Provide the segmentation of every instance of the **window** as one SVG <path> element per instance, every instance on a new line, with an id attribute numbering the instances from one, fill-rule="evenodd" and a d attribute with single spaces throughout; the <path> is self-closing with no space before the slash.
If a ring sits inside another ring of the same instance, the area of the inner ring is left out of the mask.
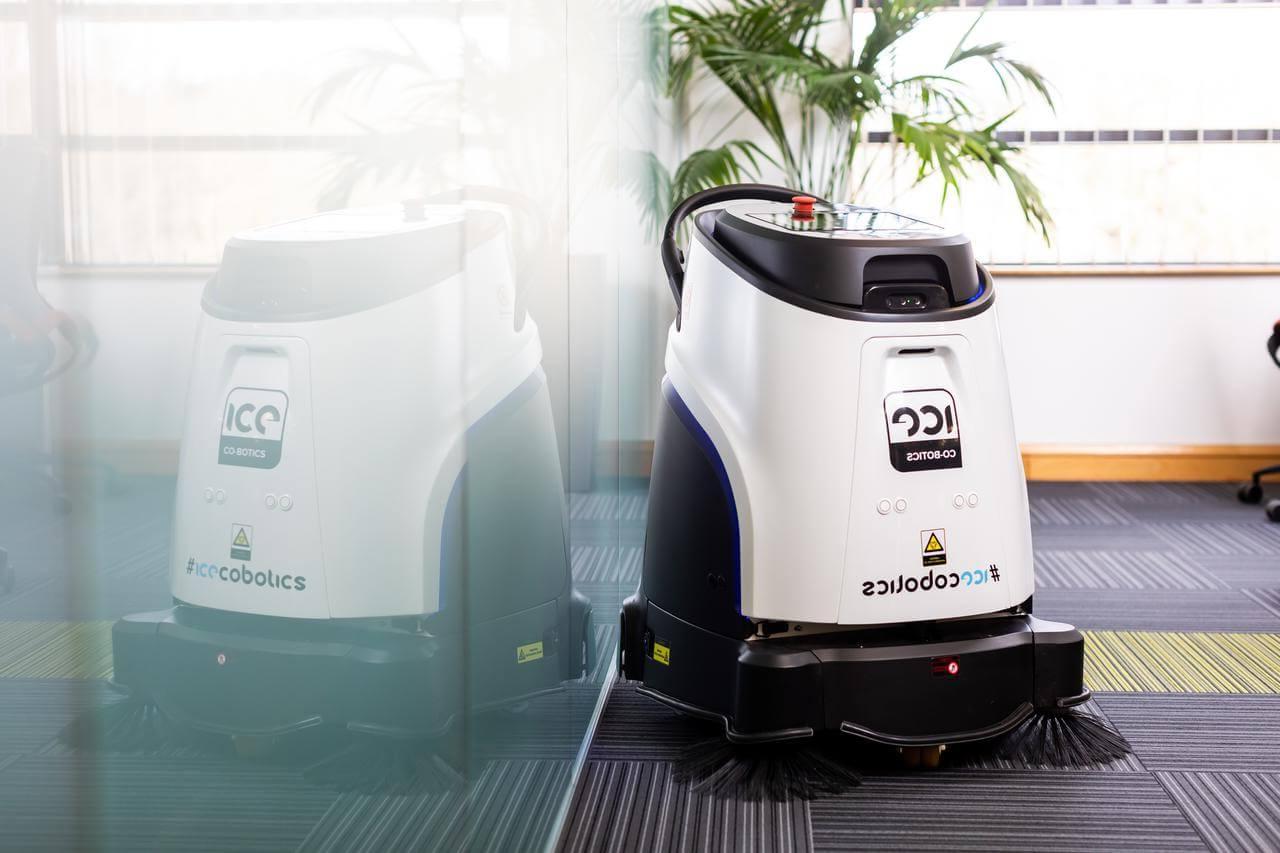
<path id="1" fill-rule="evenodd" d="M 57 164 L 57 186 L 50 192 L 53 224 L 42 248 L 46 262 L 69 265 L 203 265 L 216 263 L 226 236 L 252 225 L 306 215 L 320 208 L 343 152 L 368 145 L 370 124 L 398 108 L 375 97 L 331 100 L 316 108 L 322 88 L 373 54 L 414 51 L 441 85 L 460 79 L 460 2 L 350 2 L 346 0 L 287 0 L 283 2 L 36 2 L 0 5 L 0 131 L 12 137 L 32 134 Z M 30 68 L 35 68 L 43 117 L 32 117 Z"/>
<path id="2" fill-rule="evenodd" d="M 941 212 L 942 217 L 967 231 L 993 262 L 1018 265 L 1167 264 L 1236 265 L 1280 264 L 1280 241 L 1274 223 L 1280 219 L 1280 101 L 1273 92 L 1280 65 L 1273 38 L 1280 29 L 1280 5 L 1211 3 L 1188 5 L 1024 2 L 993 6 L 975 31 L 974 41 L 1005 41 L 1013 52 L 1042 71 L 1056 90 L 1057 110 L 1032 104 L 1006 123 L 1006 139 L 1025 145 L 1025 166 L 1043 192 L 1055 222 L 1050 245 L 1024 223 L 1008 188 L 977 176 Z M 902 46 L 897 62 L 909 68 L 914 50 L 927 57 L 945 54 L 980 12 L 959 7 L 938 14 Z M 937 214 L 938 190 L 932 183 L 912 188 L 909 170 L 885 170 L 873 192 L 912 212 Z M 995 80 L 973 77 L 978 92 L 1000 93 Z"/>

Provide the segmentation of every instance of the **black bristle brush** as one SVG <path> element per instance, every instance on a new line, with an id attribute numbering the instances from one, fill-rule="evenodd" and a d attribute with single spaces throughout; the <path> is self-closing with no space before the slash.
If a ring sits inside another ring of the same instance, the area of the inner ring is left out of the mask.
<path id="1" fill-rule="evenodd" d="M 753 802 L 810 799 L 823 795 L 838 795 L 861 784 L 861 774 L 842 760 L 835 752 L 812 740 L 746 744 L 733 743 L 719 736 L 698 741 L 686 748 L 674 768 L 675 779 L 690 785 L 692 791 Z"/>
<path id="2" fill-rule="evenodd" d="M 1103 719 L 1074 707 L 1038 709 L 1020 724 L 997 740 L 994 746 L 994 754 L 999 758 L 1052 767 L 1089 767 L 1112 762 L 1130 755 L 1133 750 L 1126 739 Z"/>
<path id="3" fill-rule="evenodd" d="M 59 732 L 58 740 L 69 748 L 92 752 L 131 753 L 155 753 L 179 749 L 222 754 L 229 754 L 232 750 L 229 739 L 192 731 L 172 720 L 152 700 L 136 695 L 129 695 L 122 699 L 91 708 L 77 716 Z"/>

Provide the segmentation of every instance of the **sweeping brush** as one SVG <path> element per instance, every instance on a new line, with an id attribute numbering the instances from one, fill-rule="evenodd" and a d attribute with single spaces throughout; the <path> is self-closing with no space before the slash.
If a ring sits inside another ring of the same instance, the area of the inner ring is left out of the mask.
<path id="1" fill-rule="evenodd" d="M 767 801 L 807 800 L 822 795 L 837 795 L 861 784 L 861 774 L 812 742 L 802 744 L 792 741 L 755 744 L 736 744 L 716 735 L 688 746 L 674 766 L 674 778 L 690 785 L 693 792 L 754 802 Z"/>
<path id="2" fill-rule="evenodd" d="M 152 701 L 135 694 L 114 702 L 92 708 L 73 719 L 59 732 L 58 740 L 66 746 L 83 751 L 125 753 L 154 753 L 179 749 L 228 755 L 232 746 L 227 739 L 190 730 L 180 725 L 169 717 Z"/>
<path id="3" fill-rule="evenodd" d="M 397 796 L 442 793 L 456 789 L 464 780 L 463 775 L 429 744 L 386 737 L 356 736 L 344 748 L 303 769 L 302 776 L 309 783 L 332 790 L 370 795 L 390 795 Z"/>
<path id="4" fill-rule="evenodd" d="M 1082 711 L 1077 707 L 1039 709 L 996 742 L 993 753 L 999 758 L 1052 767 L 1089 767 L 1108 763 L 1131 754 L 1132 748 L 1127 740 L 1100 717 Z"/>

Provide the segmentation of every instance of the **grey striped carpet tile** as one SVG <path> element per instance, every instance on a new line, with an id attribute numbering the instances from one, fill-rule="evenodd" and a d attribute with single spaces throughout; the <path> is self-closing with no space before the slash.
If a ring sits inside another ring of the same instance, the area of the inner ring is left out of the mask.
<path id="1" fill-rule="evenodd" d="M 1260 588 L 1280 586 L 1280 553 L 1270 553 L 1262 555 L 1193 555 L 1186 558 L 1202 569 L 1213 574 L 1229 586 L 1235 588 Z"/>
<path id="2" fill-rule="evenodd" d="M 632 493 L 594 492 L 590 493 L 575 493 L 570 496 L 570 521 L 617 521 L 635 523 L 643 523 L 647 516 L 647 494 L 642 492 Z"/>
<path id="3" fill-rule="evenodd" d="M 1064 588 L 1106 590 L 1128 589 L 1133 590 L 1202 590 L 1225 589 L 1227 585 L 1215 575 L 1176 553 L 1152 551 L 1056 550 L 1040 549 L 1035 554 L 1036 588 Z"/>
<path id="4" fill-rule="evenodd" d="M 620 682 L 612 690 L 592 741 L 590 753 L 591 759 L 640 759 L 654 761 L 674 761 L 680 758 L 685 748 L 694 742 L 719 732 L 715 726 L 704 721 L 679 714 L 660 703 L 636 692 L 632 683 Z"/>
<path id="5" fill-rule="evenodd" d="M 1028 483 L 1028 489 L 1029 497 L 1033 500 L 1038 500 L 1050 498 L 1067 498 L 1071 499 L 1084 498 L 1096 498 L 1100 496 L 1091 488 L 1091 484 L 1086 482 L 1056 481 L 1038 481 Z"/>
<path id="6" fill-rule="evenodd" d="M 162 609 L 172 606 L 173 601 L 166 573 L 146 578 L 131 578 L 126 581 L 118 581 L 107 576 L 80 578 L 57 576 L 26 589 L 21 587 L 10 596 L 0 597 L 0 620 L 67 620 L 80 621 L 112 619 L 128 613 Z M 23 582 L 19 568 L 19 584 Z"/>
<path id="7" fill-rule="evenodd" d="M 50 850 L 189 851 L 276 851 L 296 848 L 337 797 L 333 793 L 305 784 L 294 770 L 247 762 L 83 754 L 23 756 L 0 772 L 0 802 L 5 816 L 0 821 L 0 850 Z"/>
<path id="8" fill-rule="evenodd" d="M 1172 510 L 1189 507 L 1203 511 L 1206 506 L 1223 505 L 1223 497 L 1233 497 L 1234 487 L 1213 483 L 1093 482 L 1082 484 L 1090 494 L 1133 510 L 1144 507 L 1166 508 Z M 1034 495 L 1038 484 L 1032 484 L 1031 488 Z"/>
<path id="9" fill-rule="evenodd" d="M 1038 497 L 1030 502 L 1030 513 L 1032 524 L 1042 526 L 1069 526 L 1073 527 L 1120 526 L 1134 524 L 1134 518 L 1121 507 L 1110 501 L 1089 497 Z"/>
<path id="10" fill-rule="evenodd" d="M 568 853 L 595 851 L 771 851 L 790 853 L 809 850 L 808 804 L 801 801 L 785 803 L 740 801 L 691 792 L 688 785 L 674 780 L 670 763 L 661 761 L 592 759 L 585 765 L 561 836 L 559 849 Z"/>
<path id="11" fill-rule="evenodd" d="M 600 618 L 593 618 L 594 625 L 595 657 L 586 679 L 587 683 L 598 686 L 604 684 L 610 669 L 618 655 L 618 636 L 619 628 L 616 618 L 617 608 L 611 612 L 616 617 L 607 622 L 602 621 L 612 615 L 608 613 L 599 614 Z M 593 610 L 593 617 L 597 614 Z"/>
<path id="12" fill-rule="evenodd" d="M 1280 774 L 1200 772 L 1187 773 L 1161 772 L 1155 776 L 1212 851 L 1280 851 Z"/>
<path id="13" fill-rule="evenodd" d="M 1269 589 L 1249 589 L 1243 590 L 1243 593 L 1251 599 L 1264 607 L 1272 613 L 1280 617 L 1280 588 L 1271 588 Z"/>
<path id="14" fill-rule="evenodd" d="M 572 576 L 579 582 L 623 584 L 633 587 L 639 582 L 644 548 L 634 545 L 611 545 L 575 544 L 571 549 Z"/>
<path id="15" fill-rule="evenodd" d="M 567 684 L 564 689 L 532 699 L 513 708 L 501 709 L 474 716 L 466 721 L 466 743 L 472 757 L 480 761 L 530 759 L 575 759 L 584 740 L 598 700 L 600 685 L 583 682 Z"/>
<path id="16" fill-rule="evenodd" d="M 1139 773 L 1070 773 L 991 771 L 987 772 L 941 771 L 865 778 L 862 786 L 840 797 L 814 800 L 809 806 L 814 850 L 971 850 L 976 851 L 1203 850 L 1203 843 L 1153 776 Z"/>
<path id="17" fill-rule="evenodd" d="M 571 780 L 571 761 L 490 761 L 474 781 L 458 791 L 416 796 L 373 797 L 347 793 L 337 798 L 300 843 L 299 851 L 381 853 L 385 851 L 463 851 L 500 853 L 544 850 L 554 831 L 554 822 Z"/>
<path id="18" fill-rule="evenodd" d="M 1135 630 L 1268 632 L 1280 631 L 1280 618 L 1238 590 L 1185 591 L 1179 590 L 1109 590 L 1104 596 L 1093 590 L 1046 588 L 1036 590 L 1034 601 L 1035 614 L 1043 618 L 1067 622 L 1081 628 Z"/>
<path id="19" fill-rule="evenodd" d="M 637 584 L 575 582 L 575 588 L 590 600 L 592 608 L 592 618 L 598 625 L 607 622 L 614 625 L 618 622 L 621 606 L 626 597 L 635 592 Z"/>
<path id="20" fill-rule="evenodd" d="M 1255 520 L 1236 522 L 1184 522 L 1152 523 L 1146 526 L 1169 547 L 1185 555 L 1231 555 L 1280 556 L 1280 525 L 1266 523 L 1260 513 Z"/>
<path id="21" fill-rule="evenodd" d="M 1180 694 L 1117 694 L 1099 694 L 1097 700 L 1109 719 L 1128 739 L 1144 765 L 1150 770 L 1166 770 L 1280 773 L 1280 742 L 1274 734 L 1280 731 L 1280 696 Z"/>
<path id="22" fill-rule="evenodd" d="M 1033 547 L 1037 550 L 1071 550 L 1086 545 L 1090 550 L 1129 551 L 1152 551 L 1171 550 L 1169 544 L 1154 533 L 1148 525 L 1139 524 L 1091 527 L 1086 532 L 1075 526 L 1065 525 L 1044 525 L 1032 524 Z"/>
<path id="23" fill-rule="evenodd" d="M 0 678 L 0 753 L 28 754 L 50 749 L 62 728 L 78 716 L 95 707 L 121 698 L 100 681 L 78 679 Z"/>

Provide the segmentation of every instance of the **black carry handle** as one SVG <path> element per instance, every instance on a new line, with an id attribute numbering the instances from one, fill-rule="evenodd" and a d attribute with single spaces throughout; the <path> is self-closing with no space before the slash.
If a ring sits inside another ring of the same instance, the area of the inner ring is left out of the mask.
<path id="1" fill-rule="evenodd" d="M 680 329 L 684 265 L 684 255 L 676 244 L 675 235 L 684 219 L 699 208 L 712 204 L 738 200 L 756 200 L 780 202 L 791 202 L 795 196 L 807 196 L 822 204 L 830 204 L 817 196 L 775 185 L 761 184 L 733 184 L 704 190 L 687 197 L 675 207 L 666 224 L 660 248 L 662 259 L 672 293 L 676 303 L 676 328 Z"/>
<path id="2" fill-rule="evenodd" d="M 1268 352 L 1278 367 L 1280 367 L 1280 320 L 1273 326 L 1273 333 L 1270 337 L 1267 344 Z"/>

